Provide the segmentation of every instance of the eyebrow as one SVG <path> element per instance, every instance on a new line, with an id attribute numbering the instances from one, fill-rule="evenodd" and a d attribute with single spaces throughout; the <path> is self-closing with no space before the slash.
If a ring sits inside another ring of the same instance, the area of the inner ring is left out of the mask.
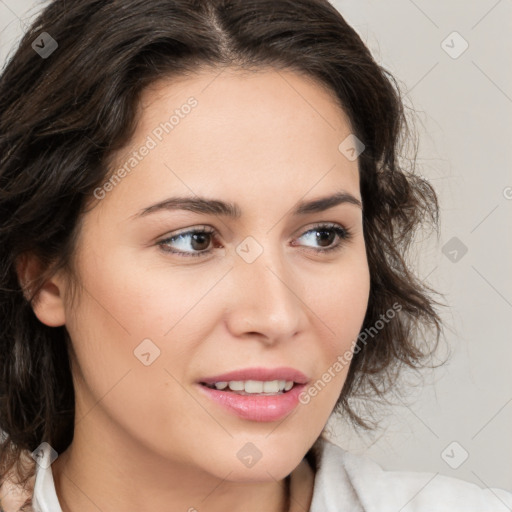
<path id="1" fill-rule="evenodd" d="M 222 216 L 234 219 L 239 219 L 242 214 L 242 210 L 238 204 L 226 202 L 219 200 L 196 196 L 194 197 L 177 197 L 169 198 L 141 210 L 132 217 L 137 218 L 144 217 L 152 213 L 162 211 L 185 210 L 203 214 L 211 214 L 217 216 Z M 363 207 L 361 201 L 351 194 L 343 191 L 332 195 L 309 201 L 302 201 L 297 204 L 291 213 L 295 216 L 321 212 L 342 204 L 352 204 L 362 209 Z"/>

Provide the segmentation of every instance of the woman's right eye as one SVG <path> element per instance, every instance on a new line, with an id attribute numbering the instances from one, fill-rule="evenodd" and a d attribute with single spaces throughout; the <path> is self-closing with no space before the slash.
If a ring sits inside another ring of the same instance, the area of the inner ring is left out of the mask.
<path id="1" fill-rule="evenodd" d="M 161 246 L 162 250 L 169 253 L 178 254 L 186 257 L 190 256 L 195 257 L 206 255 L 210 253 L 212 249 L 208 249 L 213 235 L 215 234 L 215 230 L 202 228 L 182 232 L 167 238 L 157 243 Z M 178 250 L 172 249 L 169 248 L 171 244 L 178 247 Z M 186 249 L 192 247 L 192 251 Z"/>

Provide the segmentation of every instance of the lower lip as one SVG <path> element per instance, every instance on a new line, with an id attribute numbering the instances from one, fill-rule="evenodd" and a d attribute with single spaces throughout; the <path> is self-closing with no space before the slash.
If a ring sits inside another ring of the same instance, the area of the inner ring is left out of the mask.
<path id="1" fill-rule="evenodd" d="M 279 420 L 292 412 L 299 402 L 299 396 L 306 384 L 297 384 L 289 391 L 281 394 L 264 396 L 262 395 L 240 395 L 234 392 L 228 392 L 210 388 L 201 384 L 197 384 L 205 394 L 225 408 L 244 419 L 262 422 L 270 422 Z"/>

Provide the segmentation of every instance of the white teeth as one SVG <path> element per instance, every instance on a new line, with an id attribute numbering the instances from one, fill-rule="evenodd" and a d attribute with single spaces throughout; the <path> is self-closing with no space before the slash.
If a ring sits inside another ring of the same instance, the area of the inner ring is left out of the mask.
<path id="1" fill-rule="evenodd" d="M 273 381 L 263 382 L 262 385 L 262 391 L 266 393 L 276 393 L 280 391 L 279 386 L 279 381 L 275 380 Z"/>
<path id="2" fill-rule="evenodd" d="M 264 384 L 267 384 L 261 381 L 247 380 L 249 381 L 245 381 L 244 390 L 245 392 L 250 393 L 263 393 L 264 388 Z M 273 383 L 268 383 L 268 384 L 272 384 Z"/>
<path id="3" fill-rule="evenodd" d="M 223 390 L 229 387 L 231 391 L 247 393 L 261 394 L 262 393 L 279 393 L 285 391 L 289 391 L 295 383 L 291 381 L 280 380 L 266 381 L 246 380 L 248 381 L 230 381 L 228 382 L 224 381 L 215 383 L 214 387 L 218 390 Z"/>

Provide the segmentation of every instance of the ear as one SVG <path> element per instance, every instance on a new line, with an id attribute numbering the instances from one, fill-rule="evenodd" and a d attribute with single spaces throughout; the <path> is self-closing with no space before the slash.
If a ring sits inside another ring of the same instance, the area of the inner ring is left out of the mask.
<path id="1" fill-rule="evenodd" d="M 60 279 L 59 274 L 56 275 L 44 283 L 42 288 L 34 299 L 32 307 L 36 316 L 42 323 L 51 327 L 61 326 L 65 324 L 65 318 L 64 287 L 64 281 Z M 35 255 L 23 253 L 16 261 L 16 269 L 20 285 L 24 292 L 25 297 L 29 300 L 31 292 L 31 283 L 44 271 L 39 259 Z"/>

